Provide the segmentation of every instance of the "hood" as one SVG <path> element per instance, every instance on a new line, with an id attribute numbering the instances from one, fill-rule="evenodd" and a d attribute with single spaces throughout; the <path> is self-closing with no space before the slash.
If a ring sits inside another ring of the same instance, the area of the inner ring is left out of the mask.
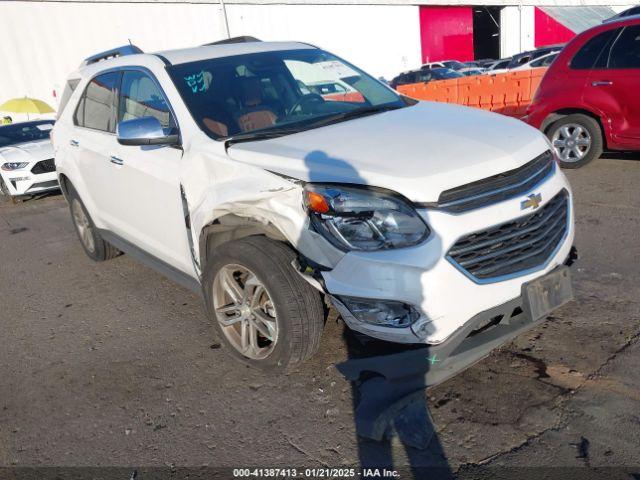
<path id="1" fill-rule="evenodd" d="M 530 161 L 549 148 L 546 139 L 540 132 L 518 120 L 478 109 L 433 102 L 420 102 L 413 106 L 356 119 L 273 139 L 232 145 L 227 153 L 235 160 L 309 182 L 333 182 L 369 185 L 393 190 L 416 202 L 435 202 L 442 191 L 501 173 L 518 167 Z"/>
<path id="2" fill-rule="evenodd" d="M 54 158 L 54 152 L 52 142 L 48 139 L 38 141 L 25 143 L 4 147 L 0 147 L 0 160 L 2 163 L 9 162 L 32 162 Z"/>

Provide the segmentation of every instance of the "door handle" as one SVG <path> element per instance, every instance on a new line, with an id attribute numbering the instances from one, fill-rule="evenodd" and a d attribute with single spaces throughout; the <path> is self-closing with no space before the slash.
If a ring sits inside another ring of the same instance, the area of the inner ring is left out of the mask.
<path id="1" fill-rule="evenodd" d="M 604 86 L 609 86 L 613 84 L 613 82 L 611 81 L 593 81 L 592 84 L 593 87 Z"/>
<path id="2" fill-rule="evenodd" d="M 78 147 L 79 146 L 79 142 L 76 140 L 71 139 L 69 142 L 70 145 L 74 147 Z"/>
<path id="3" fill-rule="evenodd" d="M 110 156 L 110 162 L 115 164 L 118 165 L 123 165 L 124 161 L 121 159 L 115 156 Z"/>

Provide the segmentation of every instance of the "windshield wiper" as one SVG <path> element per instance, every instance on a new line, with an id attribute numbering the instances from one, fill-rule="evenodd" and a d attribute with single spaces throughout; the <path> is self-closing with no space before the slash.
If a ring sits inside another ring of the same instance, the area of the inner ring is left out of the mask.
<path id="1" fill-rule="evenodd" d="M 388 106 L 369 106 L 325 116 L 314 122 L 306 123 L 296 127 L 280 128 L 274 128 L 267 130 L 255 132 L 250 132 L 229 137 L 224 141 L 226 150 L 233 144 L 247 142 L 271 139 L 291 134 L 350 119 L 401 108 L 403 106 L 394 105 Z"/>
<path id="2" fill-rule="evenodd" d="M 370 106 L 358 108 L 351 110 L 324 117 L 311 125 L 315 127 L 326 125 L 365 116 L 392 110 L 395 110 L 404 107 L 397 105 L 388 105 L 384 106 Z"/>
<path id="3" fill-rule="evenodd" d="M 303 127 L 295 128 L 291 127 L 289 128 L 276 128 L 267 130 L 260 132 L 251 132 L 228 137 L 225 141 L 225 149 L 228 149 L 232 144 L 270 139 L 290 134 L 297 133 L 306 129 Z"/>

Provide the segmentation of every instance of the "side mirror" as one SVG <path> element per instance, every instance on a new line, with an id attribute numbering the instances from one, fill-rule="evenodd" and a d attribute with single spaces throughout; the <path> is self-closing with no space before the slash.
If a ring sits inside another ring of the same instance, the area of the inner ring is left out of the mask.
<path id="1" fill-rule="evenodd" d="M 180 136 L 176 134 L 166 135 L 158 119 L 151 116 L 143 117 L 119 122 L 116 129 L 116 133 L 118 142 L 123 145 L 133 146 L 156 145 L 178 145 Z"/>

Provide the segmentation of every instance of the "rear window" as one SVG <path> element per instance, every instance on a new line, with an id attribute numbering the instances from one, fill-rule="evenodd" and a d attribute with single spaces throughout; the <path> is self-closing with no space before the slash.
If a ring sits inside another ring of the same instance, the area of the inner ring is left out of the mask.
<path id="1" fill-rule="evenodd" d="M 606 64 L 606 55 L 602 55 L 603 50 L 607 47 L 620 30 L 618 29 L 613 29 L 601 33 L 595 36 L 586 42 L 574 56 L 570 64 L 570 69 L 580 69 L 603 68 Z"/>

